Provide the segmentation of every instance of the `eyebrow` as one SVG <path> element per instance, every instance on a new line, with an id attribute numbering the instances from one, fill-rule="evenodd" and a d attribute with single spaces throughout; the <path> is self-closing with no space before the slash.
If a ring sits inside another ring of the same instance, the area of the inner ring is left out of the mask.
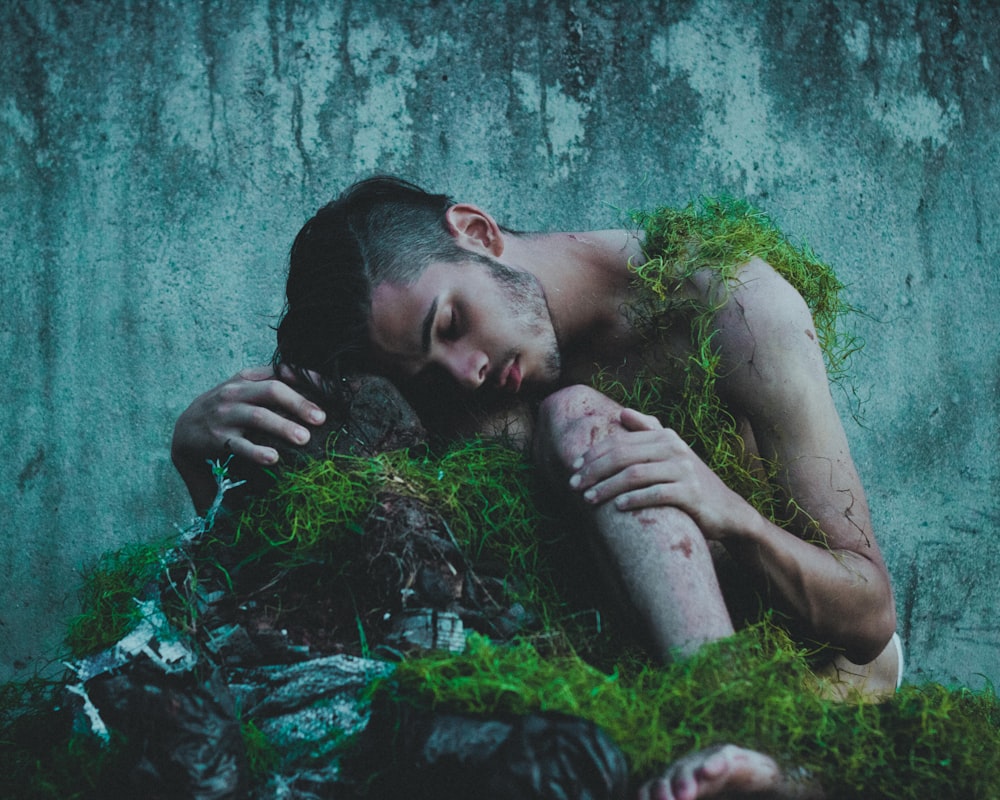
<path id="1" fill-rule="evenodd" d="M 432 329 L 438 305 L 438 298 L 435 297 L 432 302 L 422 324 L 422 351 L 423 355 L 429 354 L 430 349 Z"/>

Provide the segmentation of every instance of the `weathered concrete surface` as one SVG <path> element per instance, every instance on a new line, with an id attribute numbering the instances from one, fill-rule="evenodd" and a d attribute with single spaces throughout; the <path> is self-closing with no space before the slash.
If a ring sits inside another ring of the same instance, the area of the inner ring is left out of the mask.
<path id="1" fill-rule="evenodd" d="M 1000 683 L 996 533 L 998 529 L 1000 328 L 993 305 L 1000 289 L 1000 13 L 988 2 L 833 2 L 694 0 L 673 3 L 493 2 L 38 2 L 4 3 L 0 13 L 0 344 L 5 360 L 2 404 L 4 528 L 0 544 L 0 677 L 25 674 L 58 655 L 61 626 L 74 609 L 78 571 L 104 549 L 169 533 L 192 512 L 166 455 L 173 421 L 191 398 L 242 366 L 269 358 L 287 248 L 303 220 L 349 181 L 375 170 L 394 171 L 485 205 L 517 228 L 616 224 L 619 209 L 685 201 L 702 191 L 747 195 L 839 267 L 863 316 L 857 326 L 868 345 L 856 368 L 863 423 L 848 428 L 900 600 L 900 620 L 914 678 Z M 855 398 L 837 395 L 848 415 Z"/>

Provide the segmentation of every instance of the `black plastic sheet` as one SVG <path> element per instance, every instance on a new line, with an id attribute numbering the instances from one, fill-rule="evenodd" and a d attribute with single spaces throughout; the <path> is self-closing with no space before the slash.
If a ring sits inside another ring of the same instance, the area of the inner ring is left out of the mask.
<path id="1" fill-rule="evenodd" d="M 628 778 L 626 760 L 617 746 L 597 726 L 587 720 L 556 713 L 536 713 L 525 716 L 492 718 L 470 715 L 421 711 L 385 700 L 377 703 L 362 743 L 364 768 L 379 772 L 383 796 L 464 800 L 615 800 L 626 796 Z"/>

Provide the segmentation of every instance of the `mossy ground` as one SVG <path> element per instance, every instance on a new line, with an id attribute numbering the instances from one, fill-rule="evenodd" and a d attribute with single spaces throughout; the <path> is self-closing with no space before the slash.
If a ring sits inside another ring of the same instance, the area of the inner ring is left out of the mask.
<path id="1" fill-rule="evenodd" d="M 636 780 L 651 776 L 665 764 L 692 750 L 728 741 L 767 752 L 791 768 L 802 768 L 817 779 L 831 798 L 1000 797 L 1000 703 L 992 689 L 977 693 L 936 684 L 906 685 L 885 704 L 848 704 L 822 699 L 804 656 L 779 629 L 764 621 L 723 642 L 709 646 L 690 659 L 662 669 L 636 660 L 621 662 L 613 672 L 600 671 L 573 654 L 543 657 L 527 642 L 500 649 L 483 640 L 473 640 L 463 657 L 428 656 L 403 662 L 379 689 L 397 700 L 424 707 L 489 713 L 504 712 L 559 711 L 586 717 L 604 728 L 624 751 Z"/>
<path id="2" fill-rule="evenodd" d="M 554 542 L 559 537 L 532 505 L 530 473 L 514 452 L 485 442 L 473 442 L 437 458 L 399 453 L 338 463 L 335 470 L 318 463 L 281 479 L 273 492 L 241 518 L 236 528 L 246 556 L 288 565 L 317 558 L 346 572 L 365 515 L 385 485 L 440 502 L 456 514 L 452 531 L 470 562 L 499 555 L 508 558 L 512 575 L 530 568 L 537 577 L 524 599 L 543 605 L 555 598 L 546 616 L 548 634 L 502 646 L 473 636 L 464 655 L 430 654 L 402 659 L 392 677 L 376 688 L 399 702 L 482 713 L 557 710 L 590 718 L 606 729 L 624 750 L 636 777 L 646 776 L 684 752 L 726 740 L 758 748 L 817 775 L 834 797 L 1000 796 L 1000 704 L 991 689 L 979 692 L 936 685 L 906 686 L 885 705 L 836 703 L 819 697 L 806 655 L 767 620 L 668 668 L 654 667 L 635 648 L 615 659 L 595 638 L 610 646 L 615 637 L 590 627 L 584 632 L 562 623 L 580 609 L 561 596 L 550 551 L 531 535 L 540 524 Z M 4 797 L 98 797 L 114 773 L 102 768 L 114 758 L 90 739 L 72 734 L 62 718 L 63 737 L 53 736 L 58 714 L 52 711 L 54 684 L 7 685 L 0 694 Z M 129 553 L 102 563 L 122 568 L 112 585 L 117 596 L 129 581 L 137 594 L 148 581 L 151 558 Z M 276 758 L 247 720 L 248 741 L 267 765 Z M 91 612 L 119 619 L 120 613 L 100 601 Z M 582 657 L 579 652 L 596 652 L 600 666 Z"/>

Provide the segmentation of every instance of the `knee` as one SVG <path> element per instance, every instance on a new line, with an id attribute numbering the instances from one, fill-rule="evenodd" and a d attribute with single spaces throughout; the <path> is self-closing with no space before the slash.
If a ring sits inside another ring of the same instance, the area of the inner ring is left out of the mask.
<path id="1" fill-rule="evenodd" d="M 622 407 L 596 390 L 586 385 L 578 384 L 563 388 L 547 396 L 540 406 L 539 419 L 549 425 L 560 426 L 585 418 L 616 418 Z"/>
<path id="2" fill-rule="evenodd" d="M 536 453 L 543 462 L 553 467 L 556 463 L 566 469 L 578 457 L 603 436 L 620 427 L 621 406 L 606 396 L 586 385 L 574 385 L 562 389 L 548 396 L 540 406 L 536 439 Z"/>

